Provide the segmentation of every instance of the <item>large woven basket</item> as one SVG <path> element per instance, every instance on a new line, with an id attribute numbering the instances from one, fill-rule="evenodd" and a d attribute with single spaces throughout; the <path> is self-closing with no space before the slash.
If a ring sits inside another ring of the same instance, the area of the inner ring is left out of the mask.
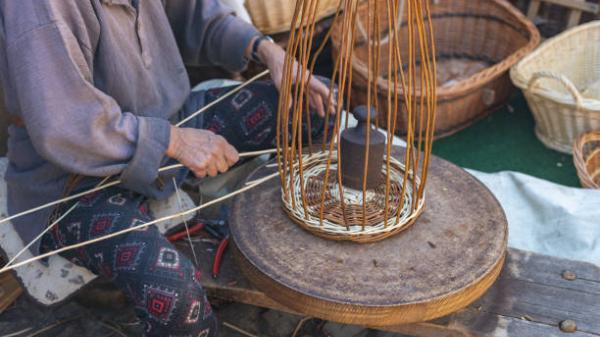
<path id="1" fill-rule="evenodd" d="M 567 31 L 545 42 L 542 46 L 515 65 L 511 71 L 511 77 L 516 86 L 522 89 L 535 119 L 536 125 L 535 131 L 538 138 L 548 147 L 569 154 L 573 148 L 573 143 L 578 135 L 587 131 L 600 130 L 600 44 L 600 22 L 596 21 Z"/>
<path id="2" fill-rule="evenodd" d="M 508 74 L 510 67 L 539 44 L 540 37 L 535 27 L 516 9 L 505 0 L 444 0 L 431 3 L 433 29 L 435 34 L 438 86 L 436 137 L 447 136 L 464 128 L 505 102 L 513 90 Z M 355 43 L 353 66 L 353 82 L 352 105 L 365 104 L 367 99 L 367 54 L 368 46 L 358 33 Z M 388 55 L 387 50 L 383 44 L 379 69 L 382 74 L 378 80 L 379 101 L 385 104 L 387 95 L 387 83 Z M 342 36 L 346 33 L 336 24 L 332 37 L 334 57 L 337 57 Z M 398 135 L 405 135 L 406 129 L 405 111 L 399 115 L 396 127 Z M 400 27 L 400 38 L 406 40 L 406 24 Z M 401 57 L 405 64 L 408 59 L 408 47 L 403 49 Z M 380 123 L 385 126 L 386 114 L 380 113 Z M 382 36 L 386 34 L 387 25 L 383 25 Z M 386 0 L 381 0 L 381 8 L 385 8 Z M 366 10 L 367 4 L 360 5 Z M 415 97 L 419 101 L 420 93 Z M 382 22 L 387 22 L 386 15 Z"/>
<path id="3" fill-rule="evenodd" d="M 600 188 L 600 131 L 592 131 L 579 136 L 574 144 L 573 149 L 574 161 L 580 181 L 583 187 L 590 188 Z"/>
<path id="4" fill-rule="evenodd" d="M 273 34 L 288 31 L 290 30 L 295 8 L 296 1 L 292 0 L 246 0 L 245 6 L 255 26 L 264 34 Z M 338 7 L 339 0 L 320 0 L 318 5 L 317 20 L 327 17 L 335 13 Z"/>

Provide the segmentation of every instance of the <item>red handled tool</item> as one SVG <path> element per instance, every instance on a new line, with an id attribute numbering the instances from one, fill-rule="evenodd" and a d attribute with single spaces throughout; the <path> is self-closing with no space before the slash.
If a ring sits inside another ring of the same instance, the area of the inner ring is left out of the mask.
<path id="1" fill-rule="evenodd" d="M 196 224 L 192 226 L 186 231 L 186 228 L 179 229 L 174 233 L 167 235 L 167 239 L 171 242 L 177 241 L 186 238 L 189 232 L 190 235 L 204 230 L 210 235 L 220 241 L 219 242 L 213 259 L 212 272 L 213 278 L 218 278 L 223 257 L 229 242 L 229 232 L 227 224 L 224 217 L 220 219 L 214 220 L 206 220 L 202 219 L 198 220 Z"/>

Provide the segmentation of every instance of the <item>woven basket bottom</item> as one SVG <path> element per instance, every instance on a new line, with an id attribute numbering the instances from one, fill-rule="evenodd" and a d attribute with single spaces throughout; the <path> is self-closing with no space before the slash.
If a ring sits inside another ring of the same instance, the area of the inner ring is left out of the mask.
<path id="1" fill-rule="evenodd" d="M 303 157 L 302 180 L 298 168 L 286 177 L 288 189 L 282 189 L 282 198 L 284 209 L 293 220 L 308 231 L 325 238 L 336 240 L 347 240 L 359 242 L 370 242 L 380 240 L 398 232 L 412 223 L 422 211 L 423 200 L 416 200 L 416 191 L 420 183 L 418 178 L 414 181 L 411 173 L 404 189 L 404 165 L 392 158 L 388 176 L 386 167 L 382 166 L 381 174 L 384 182 L 376 188 L 364 192 L 339 185 L 337 173 L 337 154 L 333 152 L 328 172 L 327 167 L 328 153 L 322 152 Z M 385 182 L 389 176 L 389 187 Z"/>
<path id="2" fill-rule="evenodd" d="M 559 141 L 554 137 L 546 135 L 536 124 L 535 133 L 538 139 L 547 147 L 560 152 L 571 154 L 573 149 L 572 150 L 572 146 L 565 145 L 565 143 Z"/>

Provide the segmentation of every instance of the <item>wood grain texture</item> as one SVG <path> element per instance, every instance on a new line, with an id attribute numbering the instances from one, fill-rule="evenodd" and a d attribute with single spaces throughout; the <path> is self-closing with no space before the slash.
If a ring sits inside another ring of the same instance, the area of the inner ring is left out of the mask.
<path id="1" fill-rule="evenodd" d="M 507 223 L 503 212 L 493 195 L 477 180 L 461 169 L 439 158 L 434 158 L 431 162 L 425 212 L 412 227 L 401 234 L 373 244 L 357 244 L 349 242 L 335 242 L 319 238 L 303 230 L 289 219 L 280 206 L 280 187 L 276 180 L 243 194 L 233 202 L 230 229 L 240 254 L 236 254 L 242 271 L 255 285 L 284 306 L 309 315 L 339 322 L 366 325 L 390 325 L 428 320 L 448 314 L 464 307 L 480 296 L 493 282 L 501 270 L 506 248 Z M 272 170 L 264 167 L 251 175 L 248 180 L 256 179 L 263 174 L 269 174 Z"/>
<path id="2" fill-rule="evenodd" d="M 428 322 L 375 328 L 381 330 L 401 333 L 406 335 L 420 337 L 547 337 L 600 337 L 600 267 L 587 263 L 554 258 L 513 249 L 509 249 L 502 272 L 496 283 L 479 299 L 464 309 L 445 317 Z M 281 305 L 267 296 L 275 290 L 265 293 L 254 288 L 235 265 L 231 252 L 227 252 L 218 280 L 206 276 L 202 282 L 210 296 L 224 300 L 233 301 L 303 315 Z M 211 261 L 213 245 L 206 243 L 196 245 L 196 250 L 201 261 Z M 566 319 L 574 319 L 579 331 L 569 334 L 562 333 L 558 327 L 559 322 Z M 561 275 L 566 270 L 574 272 L 577 276 L 573 281 L 564 280 Z M 210 275 L 210 263 L 200 266 L 204 275 Z M 177 245 L 181 250 L 190 250 L 183 242 Z"/>

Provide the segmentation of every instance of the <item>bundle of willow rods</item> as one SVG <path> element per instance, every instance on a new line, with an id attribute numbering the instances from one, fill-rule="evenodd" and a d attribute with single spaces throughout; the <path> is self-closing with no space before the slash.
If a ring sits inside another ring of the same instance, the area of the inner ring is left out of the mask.
<path id="1" fill-rule="evenodd" d="M 320 150 L 315 150 L 309 131 L 308 148 L 303 148 L 302 130 L 303 118 L 310 122 L 309 115 L 307 84 L 315 67 L 316 59 L 323 50 L 325 42 L 311 56 L 317 9 L 320 0 L 297 0 L 285 63 L 278 117 L 277 142 L 277 158 L 282 188 L 282 200 L 284 208 L 295 222 L 311 232 L 331 239 L 364 242 L 376 241 L 397 233 L 411 224 L 422 211 L 435 123 L 436 78 L 434 41 L 428 1 L 416 0 L 340 0 L 333 26 L 342 26 L 339 54 L 335 57 L 328 103 L 335 97 L 334 115 L 326 115 L 325 125 L 334 117 L 333 139 L 327 144 L 328 135 L 325 131 Z M 358 199 L 363 209 L 358 215 L 359 223 L 349 223 L 348 217 L 357 218 L 356 205 L 350 205 L 356 198 L 346 198 L 345 194 L 357 192 L 344 187 L 341 171 L 340 143 L 337 138 L 342 128 L 342 114 L 350 111 L 353 54 L 359 39 L 363 44 L 366 36 L 368 47 L 368 81 L 367 98 L 368 122 L 371 123 L 371 106 L 387 117 L 387 146 L 382 171 L 386 179 L 376 199 L 366 187 L 370 128 L 367 128 L 363 182 L 362 197 Z M 407 146 L 404 153 L 397 158 L 393 158 L 392 145 L 399 106 L 399 95 L 404 95 L 408 121 Z M 313 167 L 315 160 L 321 160 L 322 171 L 318 175 L 323 181 L 319 191 L 315 191 L 314 176 L 306 174 L 307 162 Z M 335 199 L 339 207 L 332 207 L 331 180 L 337 180 L 338 195 Z M 387 101 L 379 101 L 377 90 L 381 90 L 381 81 L 387 81 Z M 402 60 L 401 46 L 408 47 L 408 60 Z M 408 33 L 400 36 L 400 24 L 408 26 Z M 314 193 L 319 193 L 320 205 L 314 207 Z M 343 209 L 337 217 L 328 213 L 332 209 Z M 387 64 L 382 64 L 381 54 L 388 52 Z M 394 174 L 394 167 L 402 167 L 402 175 Z M 384 80 L 381 76 L 382 70 L 391 75 Z M 379 216 L 373 216 L 373 207 L 378 207 Z M 324 41 L 331 37 L 331 28 Z M 338 95 L 333 96 L 336 84 Z M 406 70 L 402 64 L 409 64 Z M 291 100 L 294 104 L 290 112 Z"/>

